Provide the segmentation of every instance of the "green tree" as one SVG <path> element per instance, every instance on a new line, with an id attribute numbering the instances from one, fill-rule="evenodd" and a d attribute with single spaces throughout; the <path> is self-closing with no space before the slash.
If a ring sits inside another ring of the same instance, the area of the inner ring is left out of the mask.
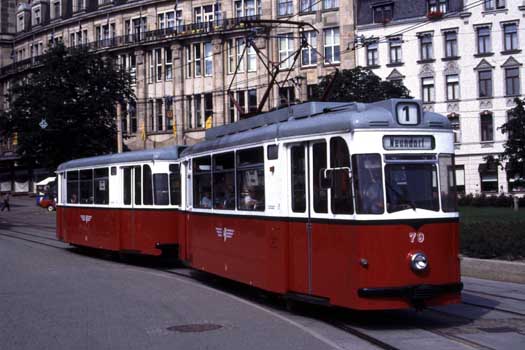
<path id="1" fill-rule="evenodd" d="M 17 135 L 18 142 L 17 151 L 22 163 L 30 167 L 41 167 L 53 169 L 59 164 L 70 159 L 109 153 L 116 149 L 116 127 L 115 123 L 116 105 L 121 101 L 126 101 L 134 98 L 130 74 L 119 68 L 111 58 L 91 53 L 85 48 L 68 49 L 62 44 L 57 44 L 44 55 L 36 68 L 25 77 L 14 82 L 8 94 L 9 109 L 0 115 L 0 129 L 3 136 Z M 39 124 L 43 119 L 47 122 L 47 128 L 41 128 Z"/>
<path id="2" fill-rule="evenodd" d="M 361 102 L 368 103 L 393 98 L 411 98 L 408 89 L 401 84 L 395 82 L 385 81 L 373 73 L 370 69 L 362 67 L 356 67 L 356 68 L 339 71 L 335 79 L 332 84 L 329 94 L 326 100 L 337 102 Z M 329 85 L 334 73 L 322 78 L 320 83 L 314 90 L 314 99 L 320 99 L 326 89 Z"/>
<path id="3" fill-rule="evenodd" d="M 508 112 L 508 119 L 506 123 L 502 125 L 501 130 L 503 133 L 507 134 L 508 137 L 503 146 L 504 150 L 499 156 L 498 162 L 501 166 L 506 160 L 507 164 L 507 168 L 513 177 L 518 175 L 522 182 L 525 177 L 525 99 L 516 98 L 514 101 L 517 105 Z"/>

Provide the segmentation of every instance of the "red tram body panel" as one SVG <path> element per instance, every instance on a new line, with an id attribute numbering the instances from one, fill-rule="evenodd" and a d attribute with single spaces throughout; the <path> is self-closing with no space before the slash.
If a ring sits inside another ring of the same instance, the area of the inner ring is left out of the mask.
<path id="1" fill-rule="evenodd" d="M 422 111 L 420 102 L 412 100 L 389 100 L 371 104 L 307 103 L 253 117 L 248 120 L 207 130 L 205 140 L 184 150 L 179 146 L 168 148 L 75 160 L 59 166 L 59 204 L 57 208 L 57 238 L 72 244 L 115 251 L 147 255 L 174 254 L 191 267 L 295 299 L 361 310 L 401 309 L 460 302 L 459 219 L 456 201 L 452 128 L 446 117 Z"/>

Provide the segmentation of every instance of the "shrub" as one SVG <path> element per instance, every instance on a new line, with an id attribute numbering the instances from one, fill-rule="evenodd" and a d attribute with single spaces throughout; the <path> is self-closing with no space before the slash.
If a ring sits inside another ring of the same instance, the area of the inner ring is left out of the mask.
<path id="1" fill-rule="evenodd" d="M 461 251 L 464 255 L 477 258 L 498 258 L 511 260 L 522 259 L 525 255 L 525 221 L 482 221 L 484 222 L 464 223 L 461 226 Z"/>

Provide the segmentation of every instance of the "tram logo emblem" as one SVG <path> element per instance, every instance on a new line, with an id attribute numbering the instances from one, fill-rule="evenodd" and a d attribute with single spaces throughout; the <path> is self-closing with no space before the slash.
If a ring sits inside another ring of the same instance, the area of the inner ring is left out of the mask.
<path id="1" fill-rule="evenodd" d="M 92 220 L 92 216 L 90 215 L 80 215 L 81 221 L 86 222 L 84 223 L 88 223 Z"/>
<path id="2" fill-rule="evenodd" d="M 224 228 L 218 227 L 216 227 L 216 230 L 217 236 L 222 238 L 225 243 L 227 239 L 231 239 L 234 235 L 235 231 L 234 229 L 229 229 L 225 227 Z"/>

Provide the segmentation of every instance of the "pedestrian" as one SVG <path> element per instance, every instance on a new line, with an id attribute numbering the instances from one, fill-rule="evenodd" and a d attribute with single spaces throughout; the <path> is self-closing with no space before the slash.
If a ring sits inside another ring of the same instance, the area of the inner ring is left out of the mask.
<path id="1" fill-rule="evenodd" d="M 10 198 L 10 192 L 6 192 L 3 197 L 2 207 L 1 211 L 3 212 L 6 207 L 9 212 L 10 210 L 10 206 L 9 202 Z"/>

